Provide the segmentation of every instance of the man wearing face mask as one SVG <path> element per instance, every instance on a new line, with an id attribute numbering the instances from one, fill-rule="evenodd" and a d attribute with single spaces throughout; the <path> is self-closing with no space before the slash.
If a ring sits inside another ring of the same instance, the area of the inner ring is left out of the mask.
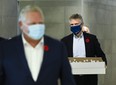
<path id="1" fill-rule="evenodd" d="M 70 29 L 72 33 L 73 34 L 71 34 L 67 36 L 60 40 L 66 45 L 66 47 L 68 52 L 68 56 L 71 57 L 102 57 L 103 61 L 105 61 L 106 65 L 107 63 L 106 58 L 104 53 L 101 48 L 99 43 L 98 40 L 95 35 L 89 34 L 85 32 L 82 31 L 83 24 L 83 20 L 81 16 L 82 15 L 76 14 L 72 14 L 74 15 L 70 16 L 69 21 L 70 25 Z M 81 75 L 74 75 L 74 78 L 77 85 L 97 85 L 98 81 L 97 75 L 83 75 L 79 74 Z"/>
<path id="2" fill-rule="evenodd" d="M 61 83 L 61 85 L 75 85 L 75 83 L 73 77 L 71 73 L 71 68 L 68 60 L 67 57 L 66 49 L 64 47 L 63 43 L 44 35 L 45 31 L 44 17 L 42 12 L 39 7 L 35 6 L 27 6 L 23 9 L 21 10 L 19 18 L 19 25 L 22 32 L 22 34 L 11 39 L 1 44 L 0 49 L 0 85 L 58 85 L 58 79 L 60 79 Z"/>

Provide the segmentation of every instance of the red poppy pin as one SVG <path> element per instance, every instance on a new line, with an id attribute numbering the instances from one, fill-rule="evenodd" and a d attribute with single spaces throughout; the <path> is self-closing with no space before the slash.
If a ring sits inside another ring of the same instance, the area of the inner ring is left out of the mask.
<path id="1" fill-rule="evenodd" d="M 91 42 L 90 41 L 89 37 L 88 39 L 87 37 L 85 41 L 87 42 L 85 43 L 87 43 Z"/>
<path id="2" fill-rule="evenodd" d="M 50 48 L 46 45 L 44 45 L 44 51 L 48 51 L 49 49 Z"/>

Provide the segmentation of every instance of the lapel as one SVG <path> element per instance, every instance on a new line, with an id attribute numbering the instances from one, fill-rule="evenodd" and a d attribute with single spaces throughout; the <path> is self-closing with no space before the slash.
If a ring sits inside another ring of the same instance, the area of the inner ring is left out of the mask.
<path id="1" fill-rule="evenodd" d="M 41 81 L 44 73 L 47 73 L 45 72 L 46 70 L 45 71 L 46 66 L 49 66 L 45 64 L 50 60 L 48 56 L 49 54 L 49 48 L 50 44 L 49 46 L 50 42 L 49 44 L 48 39 L 45 35 L 44 37 L 44 51 L 43 60 L 40 71 L 38 77 L 37 82 Z M 47 49 L 48 49 L 48 50 L 47 51 Z M 45 76 L 44 75 L 44 77 L 45 77 Z"/>
<path id="2" fill-rule="evenodd" d="M 24 51 L 24 50 L 21 34 L 19 37 L 18 35 L 16 42 L 16 47 L 15 45 L 17 53 L 17 54 L 20 60 L 18 61 L 20 61 L 19 64 L 20 62 L 23 67 L 25 73 L 27 74 L 27 73 L 31 75 L 31 73 L 29 69 L 28 65 Z"/>
<path id="3" fill-rule="evenodd" d="M 85 45 L 85 51 L 86 49 L 85 53 L 86 51 L 86 57 L 90 57 L 88 56 L 90 52 L 89 53 L 90 49 L 90 36 L 89 36 L 84 32 L 83 31 Z"/>
<path id="4" fill-rule="evenodd" d="M 70 38 L 69 41 L 69 45 L 68 45 L 70 50 L 69 53 L 70 51 L 70 56 L 73 57 L 73 34 L 71 34 L 69 38 Z"/>

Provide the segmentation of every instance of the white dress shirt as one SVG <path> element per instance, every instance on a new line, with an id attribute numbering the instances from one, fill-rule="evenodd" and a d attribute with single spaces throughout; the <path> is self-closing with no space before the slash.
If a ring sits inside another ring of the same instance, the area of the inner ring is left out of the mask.
<path id="1" fill-rule="evenodd" d="M 44 39 L 43 37 L 40 42 L 37 44 L 35 48 L 30 45 L 25 39 L 23 35 L 22 36 L 23 42 L 25 54 L 28 65 L 33 79 L 34 81 L 38 81 L 37 80 L 40 70 L 43 59 L 43 55 L 44 49 L 43 47 Z"/>
<path id="2" fill-rule="evenodd" d="M 73 38 L 73 57 L 86 57 L 85 46 L 84 38 L 83 33 L 78 37 L 74 35 Z"/>

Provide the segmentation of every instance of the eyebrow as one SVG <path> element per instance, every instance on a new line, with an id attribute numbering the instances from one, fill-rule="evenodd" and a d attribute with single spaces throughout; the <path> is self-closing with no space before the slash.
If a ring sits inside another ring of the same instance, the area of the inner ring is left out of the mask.
<path id="1" fill-rule="evenodd" d="M 69 24 L 72 25 L 79 25 L 79 23 L 74 23 L 76 24 Z"/>
<path id="2" fill-rule="evenodd" d="M 39 23 L 32 22 L 34 23 L 29 23 L 29 25 L 39 24 L 43 24 L 45 22 L 37 22 Z"/>

